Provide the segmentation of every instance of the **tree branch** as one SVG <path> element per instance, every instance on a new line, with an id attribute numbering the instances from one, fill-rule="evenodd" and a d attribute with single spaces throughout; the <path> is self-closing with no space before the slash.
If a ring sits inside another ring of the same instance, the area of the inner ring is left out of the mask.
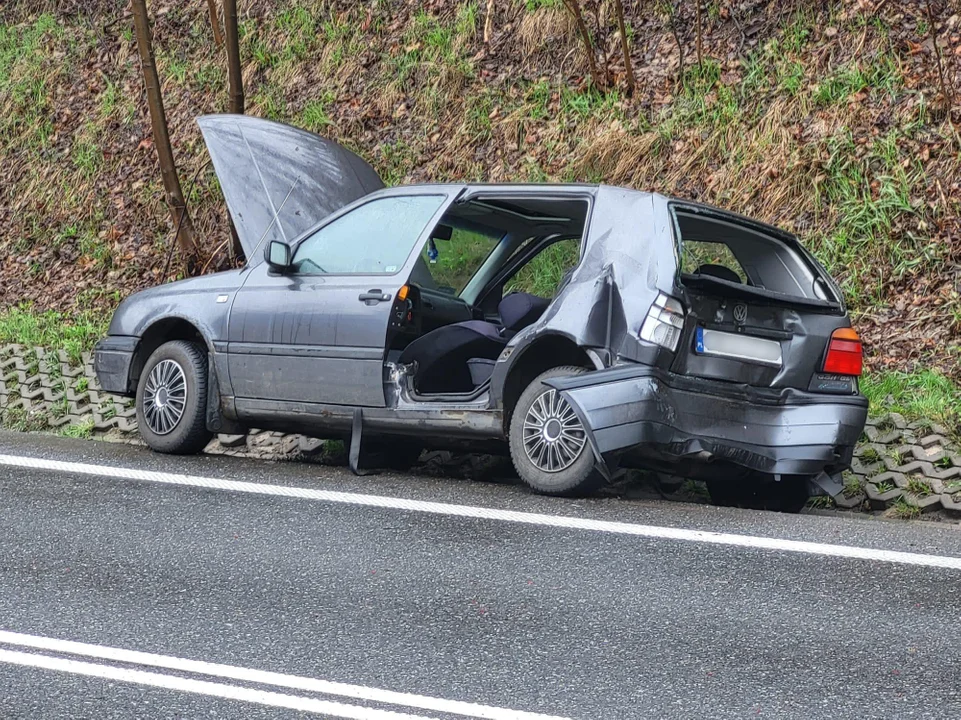
<path id="1" fill-rule="evenodd" d="M 216 47 L 222 47 L 223 43 L 223 36 L 220 27 L 219 16 L 216 0 L 207 0 L 210 20 Z"/>

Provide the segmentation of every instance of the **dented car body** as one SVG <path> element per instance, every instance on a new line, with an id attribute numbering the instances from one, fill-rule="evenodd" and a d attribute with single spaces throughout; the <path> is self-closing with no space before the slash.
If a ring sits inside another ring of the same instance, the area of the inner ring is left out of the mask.
<path id="1" fill-rule="evenodd" d="M 253 118 L 214 116 L 199 120 L 248 261 L 242 269 L 155 287 L 124 300 L 96 354 L 96 367 L 104 389 L 137 397 L 139 422 L 149 445 L 166 452 L 193 452 L 214 432 L 237 432 L 253 427 L 302 432 L 313 436 L 351 438 L 355 468 L 365 447 L 383 447 L 395 458 L 406 448 L 468 444 L 508 448 L 521 477 L 537 491 L 559 494 L 587 491 L 629 466 L 652 467 L 672 474 L 705 478 L 717 497 L 762 485 L 806 498 L 812 481 L 833 492 L 864 426 L 868 404 L 857 388 L 862 352 L 837 287 L 816 260 L 788 233 L 724 211 L 655 194 L 601 185 L 428 185 L 385 188 L 370 167 L 351 152 L 309 133 Z M 551 292 L 533 293 L 523 278 L 543 278 L 539 263 L 557 273 Z M 476 250 L 474 263 L 462 268 L 468 247 Z"/>

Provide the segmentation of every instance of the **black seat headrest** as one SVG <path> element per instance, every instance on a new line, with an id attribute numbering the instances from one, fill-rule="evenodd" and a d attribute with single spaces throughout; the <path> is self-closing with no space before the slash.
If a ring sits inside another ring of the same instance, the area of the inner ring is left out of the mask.
<path id="1" fill-rule="evenodd" d="M 522 292 L 516 292 L 508 295 L 502 299 L 498 305 L 498 311 L 503 325 L 506 329 L 517 332 L 538 320 L 550 303 L 548 299 Z"/>
<path id="2" fill-rule="evenodd" d="M 742 281 L 735 271 L 725 266 L 714 264 L 706 264 L 698 267 L 695 274 L 706 275 L 735 283 L 741 283 Z"/>

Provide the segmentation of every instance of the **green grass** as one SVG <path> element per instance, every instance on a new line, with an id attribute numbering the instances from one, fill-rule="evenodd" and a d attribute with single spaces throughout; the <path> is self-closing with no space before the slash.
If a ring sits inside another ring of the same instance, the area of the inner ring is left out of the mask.
<path id="1" fill-rule="evenodd" d="M 872 416 L 888 412 L 898 412 L 911 421 L 928 420 L 944 425 L 950 429 L 956 425 L 961 407 L 961 389 L 947 377 L 931 370 L 924 370 L 913 373 L 897 372 L 876 372 L 867 374 L 861 378 L 861 390 L 869 399 Z"/>
<path id="2" fill-rule="evenodd" d="M 48 423 L 45 415 L 37 412 L 29 412 L 20 407 L 6 409 L 0 411 L 0 421 L 5 428 L 21 432 L 34 432 L 46 429 Z"/>
<path id="3" fill-rule="evenodd" d="M 88 419 L 79 423 L 67 425 L 60 430 L 60 435 L 67 437 L 82 439 L 88 439 L 92 436 L 95 424 L 93 419 Z"/>
<path id="4" fill-rule="evenodd" d="M 323 134 L 326 128 L 333 124 L 330 114 L 330 106 L 333 102 L 335 98 L 332 92 L 326 91 L 321 98 L 308 102 L 304 107 L 300 115 L 298 125 L 312 132 Z"/>
<path id="5" fill-rule="evenodd" d="M 929 483 L 922 479 L 917 477 L 908 477 L 907 490 L 917 497 L 922 498 L 931 495 L 933 491 Z"/>
<path id="6" fill-rule="evenodd" d="M 863 62 L 856 61 L 843 66 L 821 80 L 813 92 L 812 99 L 815 105 L 824 106 L 840 103 L 846 103 L 852 95 L 864 91 L 894 95 L 903 85 L 903 78 L 896 61 L 890 54 L 882 53 Z"/>
<path id="7" fill-rule="evenodd" d="M 500 239 L 454 227 L 450 241 L 440 240 L 434 241 L 438 251 L 436 262 L 430 263 L 425 251 L 424 258 L 435 281 L 440 286 L 453 288 L 457 293 L 461 292 L 476 271 L 492 251 L 498 239 Z"/>
<path id="8" fill-rule="evenodd" d="M 565 272 L 577 263 L 580 247 L 580 239 L 558 241 L 536 256 L 511 279 L 504 290 L 505 294 L 514 291 L 525 292 L 548 298 L 553 298 Z"/>
<path id="9" fill-rule="evenodd" d="M 908 520 L 913 519 L 918 519 L 921 515 L 921 509 L 910 503 L 903 498 L 899 498 L 886 512 L 885 515 L 892 518 Z"/>
<path id="10" fill-rule="evenodd" d="M 826 148 L 830 155 L 825 167 L 824 180 L 814 198 L 816 208 L 822 212 L 831 212 L 836 218 L 832 231 L 813 239 L 814 250 L 828 267 L 834 269 L 847 296 L 876 303 L 883 297 L 885 276 L 878 274 L 878 267 L 888 267 L 897 278 L 921 263 L 935 261 L 939 252 L 922 238 L 905 237 L 899 242 L 890 242 L 895 229 L 906 218 L 918 215 L 913 200 L 923 181 L 922 169 L 916 158 L 902 157 L 900 148 L 907 135 L 904 129 L 894 130 L 874 140 L 865 152 L 857 144 L 849 131 L 845 130 L 829 138 Z"/>
<path id="11" fill-rule="evenodd" d="M 14 343 L 29 346 L 66 351 L 71 361 L 75 364 L 82 363 L 82 353 L 90 351 L 97 340 L 105 335 L 108 322 L 108 317 L 92 311 L 82 311 L 73 315 L 51 311 L 36 313 L 28 304 L 0 311 L 0 344 Z"/>

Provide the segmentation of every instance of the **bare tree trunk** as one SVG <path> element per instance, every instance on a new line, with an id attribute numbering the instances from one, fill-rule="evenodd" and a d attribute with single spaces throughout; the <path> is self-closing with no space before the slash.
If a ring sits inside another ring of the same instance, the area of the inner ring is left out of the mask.
<path id="1" fill-rule="evenodd" d="M 607 27 L 606 6 L 602 8 L 602 2 L 596 2 L 594 5 L 594 11 L 595 25 L 598 35 L 595 40 L 595 44 L 601 56 L 601 66 L 603 69 L 605 86 L 610 87 L 613 83 L 609 60 L 607 52 L 606 33 Z M 605 10 L 603 17 L 601 13 L 602 9 Z"/>
<path id="2" fill-rule="evenodd" d="M 578 0 L 563 0 L 565 7 L 571 14 L 574 19 L 583 43 L 587 57 L 592 79 L 596 87 L 604 87 L 599 74 L 596 62 L 594 47 L 584 20 Z"/>
<path id="3" fill-rule="evenodd" d="M 953 92 L 946 82 L 944 70 L 944 64 L 935 26 L 935 20 L 932 7 L 932 0 L 926 0 L 926 9 L 928 18 L 929 30 L 937 61 L 937 66 L 941 91 L 947 105 L 947 115 L 949 122 L 953 123 Z"/>
<path id="4" fill-rule="evenodd" d="M 224 17 L 228 64 L 229 113 L 243 114 L 245 101 L 239 47 L 238 21 L 237 14 L 237 0 L 224 0 Z"/>
<path id="5" fill-rule="evenodd" d="M 683 84 L 685 56 L 684 46 L 680 37 L 680 32 L 677 26 L 675 9 L 672 4 L 669 9 L 668 20 L 670 25 L 670 29 L 678 47 L 679 55 L 679 65 L 678 76 L 679 82 Z"/>
<path id="6" fill-rule="evenodd" d="M 626 34 L 626 30 L 622 0 L 615 0 L 615 6 L 619 31 L 621 38 L 621 42 L 625 65 L 625 75 L 628 96 L 632 96 L 635 90 L 635 80 L 632 67 L 632 63 L 628 41 Z"/>
<path id="7" fill-rule="evenodd" d="M 155 145 L 158 155 L 167 201 L 175 229 L 179 228 L 177 240 L 188 262 L 193 259 L 196 253 L 196 245 L 192 223 L 188 214 L 174 160 L 153 49 L 149 20 L 145 0 L 131 0 L 131 5 L 142 68 Z"/>
<path id="8" fill-rule="evenodd" d="M 222 47 L 224 41 L 220 26 L 217 7 L 216 0 L 208 0 L 209 15 L 215 43 L 217 47 Z"/>
<path id="9" fill-rule="evenodd" d="M 486 8 L 485 19 L 483 34 L 483 43 L 489 44 L 493 29 L 493 17 L 495 6 L 495 0 L 488 0 Z"/>
<path id="10" fill-rule="evenodd" d="M 696 18 L 696 49 L 698 66 L 701 67 L 703 58 L 702 51 L 702 15 L 701 0 L 695 0 Z"/>

